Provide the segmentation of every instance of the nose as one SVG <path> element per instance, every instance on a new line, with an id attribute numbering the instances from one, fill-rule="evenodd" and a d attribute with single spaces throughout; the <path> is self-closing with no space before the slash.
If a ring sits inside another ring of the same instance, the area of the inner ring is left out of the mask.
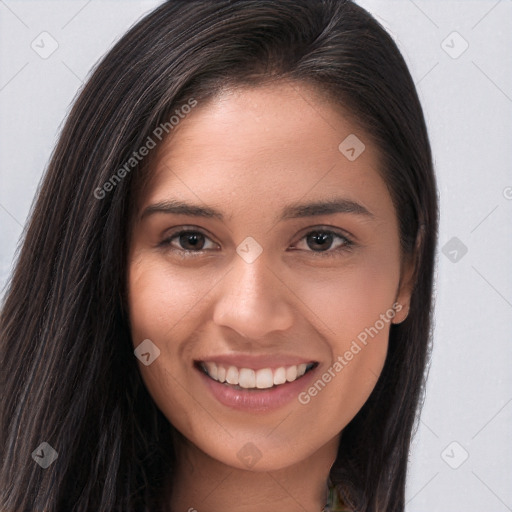
<path id="1" fill-rule="evenodd" d="M 244 338 L 260 339 L 275 331 L 285 331 L 293 325 L 293 310 L 288 300 L 292 294 L 291 290 L 275 274 L 269 267 L 265 258 L 261 255 L 256 261 L 249 263 L 236 256 L 233 269 L 223 278 L 221 285 L 218 289 L 218 298 L 214 307 L 213 320 L 216 325 L 231 328 Z"/>

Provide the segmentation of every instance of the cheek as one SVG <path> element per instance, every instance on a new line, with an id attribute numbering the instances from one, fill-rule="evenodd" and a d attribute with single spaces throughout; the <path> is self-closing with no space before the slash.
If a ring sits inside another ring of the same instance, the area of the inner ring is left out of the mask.
<path id="1" fill-rule="evenodd" d="M 345 342 L 349 339 L 355 338 L 377 323 L 381 331 L 383 328 L 380 321 L 382 314 L 386 315 L 393 314 L 390 309 L 393 304 L 396 291 L 396 288 L 386 281 L 382 281 L 382 276 L 356 275 L 347 276 L 339 282 L 333 282 L 328 284 L 325 291 L 327 298 L 318 298 L 317 303 L 322 304 L 322 317 L 333 332 L 331 338 L 335 347 L 339 349 L 343 348 Z"/>
<path id="2" fill-rule="evenodd" d="M 202 278 L 194 273 L 172 271 L 172 266 L 163 264 L 159 261 L 153 262 L 150 257 L 130 264 L 128 279 L 129 299 L 129 312 L 134 344 L 146 338 L 154 339 L 161 344 L 168 340 L 181 339 L 180 335 L 200 308 L 201 299 L 205 297 L 212 286 L 208 277 Z"/>
<path id="3" fill-rule="evenodd" d="M 139 361 L 138 365 L 142 378 L 149 393 L 159 408 L 174 426 L 190 435 L 194 432 L 197 421 L 190 412 L 197 411 L 197 406 L 183 384 L 188 380 L 193 369 L 183 365 L 179 352 L 190 347 L 180 345 L 180 340 L 187 338 L 193 344 L 191 324 L 197 325 L 201 299 L 211 287 L 206 280 L 192 279 L 184 272 L 171 272 L 170 265 L 163 265 L 146 256 L 130 262 L 128 274 L 128 300 L 132 341 L 135 349 L 143 340 L 148 339 L 158 347 L 160 354 L 148 367 Z"/>
<path id="4" fill-rule="evenodd" d="M 375 338 L 386 340 L 391 320 L 394 314 L 391 308 L 395 301 L 399 279 L 399 266 L 398 259 L 382 257 L 370 257 L 365 260 L 359 260 L 355 265 L 347 265 L 319 279 L 305 275 L 302 279 L 296 279 L 295 283 L 300 283 L 300 293 L 321 322 L 317 323 L 329 340 L 332 351 L 338 354 L 347 350 L 350 341 L 359 338 L 362 342 L 370 329 Z M 375 325 L 379 333 L 374 332 Z"/>
<path id="5" fill-rule="evenodd" d="M 308 297 L 308 305 L 318 318 L 316 325 L 324 335 L 330 355 L 330 361 L 323 365 L 318 378 L 300 399 L 302 404 L 333 411 L 333 417 L 337 417 L 341 424 L 347 424 L 364 404 L 374 387 L 383 368 L 387 353 L 389 333 L 394 313 L 393 309 L 399 277 L 399 266 L 396 259 L 382 255 L 350 267 L 348 266 L 328 278 L 315 282 L 303 280 L 302 296 Z"/>

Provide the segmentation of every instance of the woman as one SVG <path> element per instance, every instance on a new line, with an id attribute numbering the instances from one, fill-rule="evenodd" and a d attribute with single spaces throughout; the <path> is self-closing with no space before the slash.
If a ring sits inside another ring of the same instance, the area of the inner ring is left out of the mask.
<path id="1" fill-rule="evenodd" d="M 80 94 L 64 128 L 38 196 L 0 317 L 3 365 L 1 510 L 92 511 L 342 510 L 403 511 L 408 452 L 422 394 L 429 351 L 433 270 L 437 231 L 437 200 L 431 153 L 422 111 L 411 76 L 393 40 L 365 10 L 346 0 L 236 0 L 182 2 L 167 1 L 132 28 L 103 59 Z"/>

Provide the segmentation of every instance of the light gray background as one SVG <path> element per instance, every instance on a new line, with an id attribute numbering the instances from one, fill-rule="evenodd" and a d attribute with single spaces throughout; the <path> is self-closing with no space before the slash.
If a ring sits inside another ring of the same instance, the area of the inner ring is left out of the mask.
<path id="1" fill-rule="evenodd" d="M 430 132 L 441 198 L 440 250 L 438 256 L 435 343 L 425 405 L 413 447 L 407 493 L 407 512 L 483 511 L 502 512 L 512 509 L 512 342 L 512 276 L 510 260 L 512 249 L 512 143 L 512 0 L 446 1 L 408 0 L 360 0 L 360 4 L 374 14 L 393 35 L 408 62 L 423 103 Z M 42 175 L 71 102 L 95 63 L 132 24 L 161 1 L 102 1 L 98 0 L 36 1 L 0 0 L 0 289 L 4 288 L 10 273 L 15 250 Z M 48 52 L 52 43 L 44 31 L 57 41 L 58 49 L 44 60 L 30 45 Z"/>

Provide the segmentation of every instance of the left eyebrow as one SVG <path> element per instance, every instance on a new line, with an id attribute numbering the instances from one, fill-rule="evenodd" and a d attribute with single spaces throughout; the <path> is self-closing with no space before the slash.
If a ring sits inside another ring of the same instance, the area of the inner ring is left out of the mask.
<path id="1" fill-rule="evenodd" d="M 290 205 L 284 209 L 281 216 L 281 220 L 314 216 L 327 215 L 339 213 L 346 213 L 360 215 L 372 218 L 374 218 L 374 214 L 362 205 L 360 203 L 342 198 L 336 198 L 328 201 L 320 201 L 311 203 L 297 204 Z"/>

